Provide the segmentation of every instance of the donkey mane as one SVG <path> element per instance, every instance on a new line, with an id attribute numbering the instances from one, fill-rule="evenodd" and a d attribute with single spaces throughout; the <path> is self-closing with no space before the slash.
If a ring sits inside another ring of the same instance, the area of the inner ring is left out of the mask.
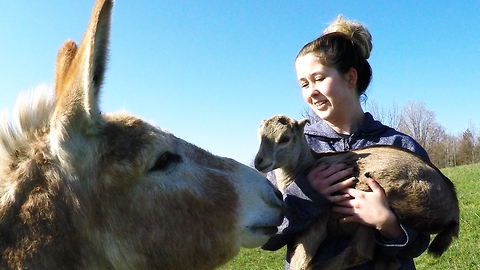
<path id="1" fill-rule="evenodd" d="M 50 116 L 55 104 L 52 89 L 42 84 L 33 91 L 22 94 L 18 99 L 11 116 L 6 111 L 1 114 L 0 133 L 2 140 L 0 146 L 0 158 L 3 163 L 8 165 L 9 171 L 1 170 L 0 175 L 1 179 L 0 184 L 0 234 L 1 240 L 0 247 L 4 254 L 15 254 L 21 260 L 27 259 L 28 255 L 42 249 L 46 249 L 53 256 L 58 256 L 67 261 L 73 262 L 77 260 L 78 248 L 73 246 L 72 233 L 71 209 L 67 208 L 65 201 L 74 199 L 71 193 L 59 183 L 63 177 L 60 169 L 51 162 L 50 157 L 46 156 L 46 147 L 45 138 L 48 134 L 48 126 L 51 118 Z M 20 265 L 11 264 L 3 259 L 2 267 L 6 262 L 9 268 L 16 268 Z M 30 253 L 17 252 L 23 249 L 29 249 Z M 51 177 L 45 178 L 45 172 Z M 69 202 L 68 205 L 76 205 Z"/>
<path id="2" fill-rule="evenodd" d="M 10 159 L 12 152 L 28 140 L 28 137 L 32 131 L 40 130 L 48 126 L 55 103 L 55 99 L 53 89 L 45 85 L 40 85 L 32 91 L 21 93 L 16 102 L 12 115 L 11 116 L 7 110 L 2 111 L 0 114 L 0 136 L 1 140 L 0 147 L 0 160 L 6 161 Z"/>

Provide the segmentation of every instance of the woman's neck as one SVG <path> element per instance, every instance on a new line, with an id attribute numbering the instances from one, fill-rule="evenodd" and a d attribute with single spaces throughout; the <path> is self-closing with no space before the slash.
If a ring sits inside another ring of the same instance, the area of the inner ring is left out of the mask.
<path id="1" fill-rule="evenodd" d="M 336 122 L 325 120 L 325 121 L 333 130 L 339 134 L 348 135 L 350 135 L 357 131 L 363 123 L 364 121 L 365 116 L 363 110 L 360 108 L 359 110 L 355 110 L 355 113 L 350 114 L 350 115 L 345 117 L 341 120 L 335 121 Z"/>

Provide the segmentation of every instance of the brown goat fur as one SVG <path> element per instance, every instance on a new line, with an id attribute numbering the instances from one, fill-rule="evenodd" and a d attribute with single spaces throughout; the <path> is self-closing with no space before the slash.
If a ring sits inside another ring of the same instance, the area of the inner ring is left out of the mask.
<path id="1" fill-rule="evenodd" d="M 286 187 L 296 179 L 298 175 L 322 164 L 336 164 L 343 163 L 356 168 L 356 176 L 359 180 L 355 188 L 365 191 L 371 191 L 365 181 L 365 177 L 374 178 L 384 190 L 390 206 L 402 224 L 426 234 L 438 234 L 429 246 L 429 252 L 437 257 L 447 250 L 454 237 L 458 237 L 459 229 L 459 209 L 454 184 L 432 164 L 424 160 L 410 151 L 392 146 L 376 145 L 350 151 L 329 153 L 316 153 L 309 148 L 303 132 L 307 119 L 297 121 L 285 116 L 276 116 L 262 122 L 258 132 L 260 147 L 255 159 L 255 167 L 262 172 L 274 171 L 279 189 L 283 192 Z M 344 269 L 375 259 L 377 269 L 396 269 L 398 265 L 395 258 L 387 258 L 379 254 L 374 254 L 374 244 L 371 240 L 373 228 L 361 225 L 338 224 L 338 214 L 328 212 L 297 239 L 297 247 L 291 261 L 291 269 Z M 327 234 L 347 233 L 352 235 L 352 242 L 343 253 L 327 261 L 314 265 L 309 264 L 319 245 L 325 238 Z"/>
<path id="2" fill-rule="evenodd" d="M 215 156 L 125 112 L 101 113 L 98 99 L 106 66 L 111 12 L 113 1 L 99 0 L 94 7 L 90 23 L 80 46 L 68 40 L 60 50 L 57 59 L 55 79 L 55 93 L 41 88 L 19 98 L 12 117 L 0 114 L 0 269 L 213 269 L 233 258 L 241 247 L 256 247 L 266 242 L 282 221 L 282 203 L 278 191 L 255 170 L 231 159 Z"/>

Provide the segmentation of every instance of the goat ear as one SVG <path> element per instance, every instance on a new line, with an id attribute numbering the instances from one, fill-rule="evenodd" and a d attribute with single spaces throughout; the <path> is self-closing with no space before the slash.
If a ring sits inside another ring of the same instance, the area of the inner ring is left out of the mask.
<path id="1" fill-rule="evenodd" d="M 64 135 L 73 131 L 84 133 L 88 133 L 95 132 L 101 120 L 99 105 L 99 93 L 103 80 L 107 60 L 111 13 L 113 2 L 109 0 L 99 0 L 94 7 L 89 25 L 78 50 L 76 44 L 72 41 L 67 41 L 60 50 L 57 59 L 55 78 L 55 86 L 56 104 L 54 114 L 52 120 L 52 129 Z"/>
<path id="2" fill-rule="evenodd" d="M 308 118 L 305 118 L 300 120 L 297 123 L 299 126 L 301 130 L 303 130 L 306 124 L 311 122 L 310 121 Z"/>

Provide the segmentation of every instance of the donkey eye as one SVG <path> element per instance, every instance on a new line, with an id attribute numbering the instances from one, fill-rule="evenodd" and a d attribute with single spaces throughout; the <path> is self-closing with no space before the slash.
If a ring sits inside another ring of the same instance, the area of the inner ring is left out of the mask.
<path id="1" fill-rule="evenodd" d="M 179 155 L 171 153 L 172 152 L 165 152 L 157 159 L 154 165 L 149 171 L 157 171 L 162 170 L 166 168 L 170 165 L 174 163 L 177 163 L 181 161 L 181 157 Z"/>

